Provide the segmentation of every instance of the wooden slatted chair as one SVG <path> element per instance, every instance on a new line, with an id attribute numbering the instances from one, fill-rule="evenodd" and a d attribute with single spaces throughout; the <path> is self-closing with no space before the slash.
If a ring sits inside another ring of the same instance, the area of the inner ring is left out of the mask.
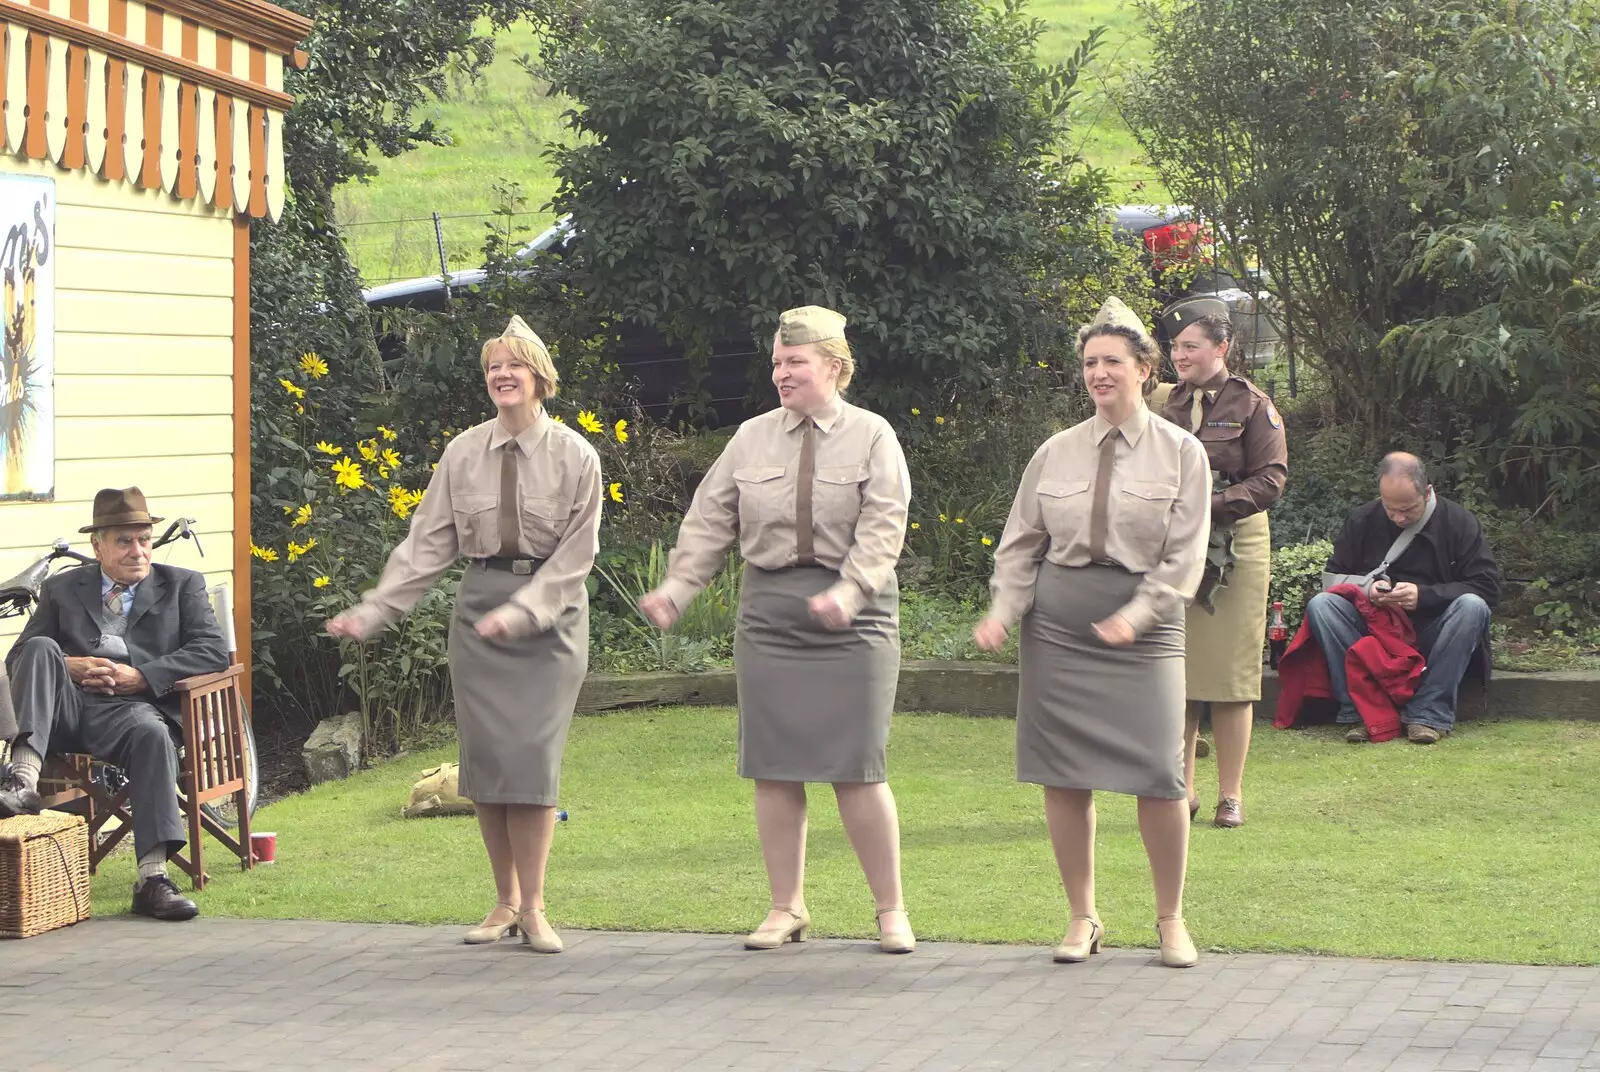
<path id="1" fill-rule="evenodd" d="M 207 879 L 203 864 L 203 833 L 208 832 L 239 858 L 243 870 L 254 867 L 250 846 L 248 794 L 249 765 L 245 727 L 246 712 L 240 682 L 243 668 L 238 660 L 225 587 L 211 589 L 230 652 L 230 666 L 224 671 L 182 679 L 174 685 L 181 698 L 183 720 L 177 796 L 188 826 L 188 855 L 179 852 L 171 858 L 191 878 L 195 889 L 203 890 Z M 85 754 L 52 754 L 47 759 L 40 786 L 47 807 L 59 807 L 87 797 L 91 874 L 133 827 L 126 786 L 113 795 L 94 777 L 97 761 Z M 232 797 L 238 818 L 237 837 L 205 810 L 203 805 Z"/>

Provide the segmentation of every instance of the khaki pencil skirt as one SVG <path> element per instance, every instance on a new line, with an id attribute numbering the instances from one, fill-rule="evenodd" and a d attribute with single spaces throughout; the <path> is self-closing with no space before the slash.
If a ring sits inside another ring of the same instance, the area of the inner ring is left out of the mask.
<path id="1" fill-rule="evenodd" d="M 1262 661 L 1270 583 L 1271 536 L 1267 513 L 1256 513 L 1241 520 L 1236 526 L 1234 544 L 1236 559 L 1227 587 L 1217 589 L 1213 596 L 1214 615 L 1193 604 L 1186 612 L 1186 692 L 1188 700 L 1227 703 L 1259 701 L 1261 694 Z"/>
<path id="2" fill-rule="evenodd" d="M 1113 648 L 1100 641 L 1091 627 L 1126 605 L 1142 578 L 1116 566 L 1065 567 L 1043 562 L 1040 567 L 1032 608 L 1023 620 L 1020 641 L 1020 683 L 1017 716 L 1017 780 L 1060 788 L 1108 791 L 1159 798 L 1187 798 L 1184 774 L 1184 623 L 1180 611 L 1156 624 L 1129 647 Z"/>
<path id="3" fill-rule="evenodd" d="M 460 750 L 459 791 L 462 796 L 481 804 L 555 805 L 558 799 L 560 767 L 567 733 L 588 665 L 588 608 L 586 592 L 578 605 L 564 610 L 552 630 L 507 641 L 485 639 L 477 634 L 475 624 L 528 582 L 526 577 L 473 565 L 467 569 L 459 588 L 449 631 L 449 656 Z"/>
<path id="4" fill-rule="evenodd" d="M 780 781 L 862 783 L 886 781 L 886 747 L 897 688 L 899 667 L 898 590 L 894 579 L 868 601 L 847 630 L 827 630 L 810 615 L 807 601 L 839 581 L 839 574 L 823 567 L 800 567 L 771 571 L 745 566 L 734 650 L 739 710 L 739 774 L 746 778 Z"/>

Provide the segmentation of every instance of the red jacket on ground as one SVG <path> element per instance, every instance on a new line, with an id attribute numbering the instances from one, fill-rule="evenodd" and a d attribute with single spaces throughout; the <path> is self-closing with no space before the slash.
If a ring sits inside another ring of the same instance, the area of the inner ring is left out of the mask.
<path id="1" fill-rule="evenodd" d="M 1408 614 L 1396 608 L 1375 606 L 1357 586 L 1345 584 L 1330 589 L 1328 593 L 1352 601 L 1366 623 L 1368 634 L 1357 641 L 1346 653 L 1345 669 L 1351 698 L 1374 743 L 1399 737 L 1401 726 L 1400 711 L 1413 696 L 1426 666 L 1424 657 L 1415 649 L 1415 632 Z M 1334 697 L 1328 670 L 1320 645 L 1312 637 L 1308 620 L 1304 619 L 1279 664 L 1280 689 L 1274 726 L 1279 729 L 1294 726 L 1305 699 Z"/>

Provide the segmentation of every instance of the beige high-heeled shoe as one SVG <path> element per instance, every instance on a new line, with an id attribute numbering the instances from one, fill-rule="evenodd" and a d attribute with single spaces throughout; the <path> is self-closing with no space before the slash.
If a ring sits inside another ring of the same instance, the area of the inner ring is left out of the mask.
<path id="1" fill-rule="evenodd" d="M 532 908 L 518 916 L 518 923 L 522 936 L 523 944 L 540 953 L 560 953 L 565 948 L 562 940 L 545 919 L 542 909 Z"/>
<path id="2" fill-rule="evenodd" d="M 790 922 L 773 927 L 764 925 L 746 936 L 744 947 L 748 950 L 769 950 L 779 948 L 787 942 L 804 942 L 811 922 L 808 914 L 774 906 L 773 910 L 787 914 L 791 917 Z"/>
<path id="3" fill-rule="evenodd" d="M 1090 956 L 1099 953 L 1104 932 L 1102 924 L 1095 916 L 1074 916 L 1069 923 L 1069 931 L 1072 921 L 1086 920 L 1091 923 L 1088 937 L 1081 942 L 1069 942 L 1065 936 L 1053 952 L 1053 961 L 1057 963 L 1080 963 L 1088 960 Z"/>
<path id="4" fill-rule="evenodd" d="M 1161 963 L 1165 966 L 1176 968 L 1194 967 L 1198 960 L 1198 952 L 1187 930 L 1184 919 L 1179 915 L 1158 918 L 1156 925 Z M 1169 939 L 1169 930 L 1174 932 Z"/>
<path id="5" fill-rule="evenodd" d="M 880 931 L 880 950 L 886 953 L 899 954 L 913 952 L 917 941 L 910 926 L 907 912 L 903 908 L 878 911 L 877 920 Z M 896 915 L 901 916 L 900 925 L 888 927 L 884 927 L 884 917 Z"/>
<path id="6" fill-rule="evenodd" d="M 515 937 L 518 933 L 518 915 L 514 906 L 502 904 L 497 904 L 496 908 L 487 915 L 482 923 L 466 931 L 463 937 L 464 944 L 490 944 L 495 943 L 508 936 Z M 501 907 L 510 910 L 512 917 L 508 923 L 494 924 L 489 921 Z"/>

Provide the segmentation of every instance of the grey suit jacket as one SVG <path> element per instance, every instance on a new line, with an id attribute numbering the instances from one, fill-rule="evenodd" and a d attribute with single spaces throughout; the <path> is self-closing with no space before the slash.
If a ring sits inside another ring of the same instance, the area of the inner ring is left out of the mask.
<path id="1" fill-rule="evenodd" d="M 127 698 L 152 703 L 176 724 L 182 716 L 174 684 L 185 677 L 221 671 L 229 665 L 229 654 L 207 593 L 204 576 L 194 570 L 154 563 L 148 577 L 136 588 L 125 637 L 129 653 L 127 662 L 145 674 L 147 692 Z M 33 637 L 47 637 L 56 640 L 66 657 L 91 655 L 102 631 L 97 617 L 102 609 L 100 568 L 96 563 L 62 571 L 44 583 L 37 606 L 7 660 L 8 670 L 18 649 Z"/>

